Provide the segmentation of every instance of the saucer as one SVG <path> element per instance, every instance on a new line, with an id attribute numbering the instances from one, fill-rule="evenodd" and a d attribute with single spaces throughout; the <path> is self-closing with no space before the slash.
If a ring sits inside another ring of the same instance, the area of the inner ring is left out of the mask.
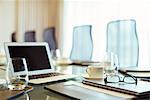
<path id="1" fill-rule="evenodd" d="M 99 80 L 103 78 L 95 77 L 91 77 L 87 74 L 83 74 L 82 77 L 86 79 L 95 80 Z"/>

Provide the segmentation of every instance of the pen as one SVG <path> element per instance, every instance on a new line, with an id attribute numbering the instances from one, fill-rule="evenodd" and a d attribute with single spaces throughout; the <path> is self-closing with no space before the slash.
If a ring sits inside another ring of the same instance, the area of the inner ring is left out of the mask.
<path id="1" fill-rule="evenodd" d="M 142 81 L 146 81 L 150 82 L 150 78 L 141 78 Z"/>

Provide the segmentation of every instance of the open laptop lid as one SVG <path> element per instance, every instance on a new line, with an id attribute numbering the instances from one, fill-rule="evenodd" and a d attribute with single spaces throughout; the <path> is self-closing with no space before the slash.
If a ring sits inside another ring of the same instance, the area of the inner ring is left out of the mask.
<path id="1" fill-rule="evenodd" d="M 19 57 L 26 58 L 27 65 L 29 73 L 29 75 L 41 74 L 53 72 L 54 71 L 54 67 L 51 62 L 51 56 L 49 48 L 47 43 L 45 42 L 8 42 L 10 43 L 5 43 L 5 48 L 7 59 L 8 61 L 10 58 Z"/>

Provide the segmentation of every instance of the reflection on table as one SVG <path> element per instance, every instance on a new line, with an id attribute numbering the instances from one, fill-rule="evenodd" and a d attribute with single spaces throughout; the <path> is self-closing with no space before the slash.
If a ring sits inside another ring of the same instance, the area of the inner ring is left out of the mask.
<path id="1" fill-rule="evenodd" d="M 85 73 L 85 69 L 90 65 L 100 65 L 101 63 L 97 61 L 83 61 L 75 60 L 71 60 L 68 58 L 55 58 L 57 59 L 53 59 L 53 64 L 55 67 L 57 71 L 71 74 L 81 74 Z"/>
<path id="2" fill-rule="evenodd" d="M 65 81 L 60 81 L 44 84 L 37 85 L 29 84 L 30 85 L 34 87 L 34 89 L 28 93 L 17 98 L 18 99 L 35 100 L 70 100 L 74 99 L 74 98 L 58 93 L 53 91 L 45 90 L 44 87 L 50 85 L 54 86 L 55 87 L 62 86 L 63 83 L 64 85 L 65 87 L 60 87 L 60 89 L 63 91 L 67 91 L 62 89 L 67 89 L 65 88 L 66 86 L 68 90 L 69 89 L 74 89 L 71 91 L 76 91 L 75 93 L 77 92 L 82 94 L 80 95 L 84 94 L 84 95 L 79 97 L 86 98 L 85 95 L 85 94 L 88 94 L 87 90 L 88 92 L 89 90 L 90 95 L 88 96 L 92 95 L 92 97 L 88 97 L 87 99 L 94 100 L 106 99 L 106 100 L 110 99 L 119 100 L 123 100 L 127 98 L 131 98 L 135 96 L 127 95 L 123 94 L 124 93 L 115 92 L 100 88 L 93 87 L 91 86 L 83 85 L 82 83 L 78 82 L 72 83 L 74 84 L 76 84 L 72 86 L 68 84 L 65 83 L 67 82 L 71 82 L 67 80 L 63 80 Z M 0 70 L 0 74 L 1 72 L 4 73 L 0 75 L 0 76 L 2 75 L 4 79 L 5 72 L 4 70 Z M 72 87 L 74 86 L 78 86 L 76 88 Z M 113 93 L 113 94 L 110 93 L 114 92 Z M 95 95 L 98 94 L 100 95 Z M 123 96 L 125 95 L 125 97 Z M 29 95 L 29 99 L 28 97 Z"/>

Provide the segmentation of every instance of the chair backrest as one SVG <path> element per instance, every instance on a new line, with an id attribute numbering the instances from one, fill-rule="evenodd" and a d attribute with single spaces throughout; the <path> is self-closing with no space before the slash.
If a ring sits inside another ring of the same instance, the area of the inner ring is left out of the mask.
<path id="1" fill-rule="evenodd" d="M 13 32 L 11 35 L 11 42 L 17 42 L 16 37 L 16 32 Z"/>
<path id="2" fill-rule="evenodd" d="M 55 35 L 55 27 L 51 27 L 44 29 L 43 37 L 45 42 L 47 42 L 49 46 L 50 50 L 56 50 L 57 49 L 57 45 Z"/>
<path id="3" fill-rule="evenodd" d="M 24 41 L 27 42 L 36 42 L 36 37 L 35 39 L 36 35 L 36 32 L 33 30 L 29 31 L 26 31 L 24 35 Z"/>
<path id="4" fill-rule="evenodd" d="M 72 48 L 70 56 L 71 61 L 72 60 L 78 60 L 87 61 L 91 60 L 93 51 L 93 42 L 91 33 L 92 27 L 91 25 L 84 25 L 80 26 L 77 26 L 73 28 L 73 37 Z"/>
<path id="5" fill-rule="evenodd" d="M 138 64 L 139 54 L 139 46 L 137 34 L 136 29 L 136 21 L 132 19 L 128 19 L 130 20 L 122 20 L 112 21 L 107 24 L 107 46 L 106 51 L 108 52 L 112 52 L 116 54 L 117 54 L 119 62 L 118 62 L 120 67 L 135 66 L 139 65 Z"/>

